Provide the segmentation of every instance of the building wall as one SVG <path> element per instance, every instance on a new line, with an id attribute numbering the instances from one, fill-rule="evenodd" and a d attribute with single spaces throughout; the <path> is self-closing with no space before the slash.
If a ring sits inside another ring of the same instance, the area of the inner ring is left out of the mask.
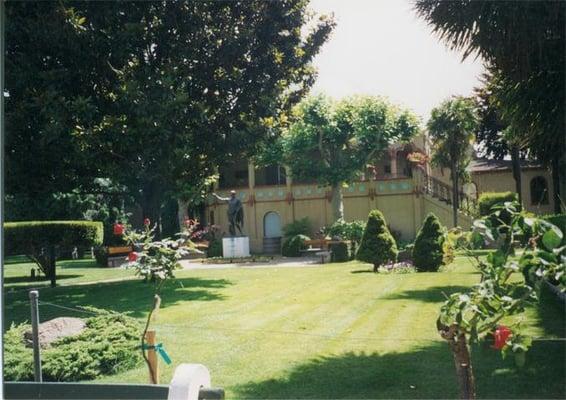
<path id="1" fill-rule="evenodd" d="M 541 214 L 552 213 L 554 208 L 552 203 L 554 194 L 552 186 L 551 174 L 546 169 L 540 168 L 532 168 L 530 169 L 524 169 L 521 174 L 521 188 L 523 204 L 526 210 L 534 213 Z M 515 182 L 512 175 L 512 171 L 493 171 L 477 173 L 472 174 L 472 180 L 476 185 L 479 196 L 484 192 L 492 192 L 515 191 Z M 532 202 L 531 195 L 531 180 L 538 176 L 543 176 L 546 180 L 548 191 L 548 204 L 537 204 Z"/>
<path id="2" fill-rule="evenodd" d="M 366 220 L 371 209 L 378 209 L 382 211 L 391 229 L 401 233 L 401 240 L 413 240 L 424 218 L 428 212 L 434 212 L 445 226 L 451 227 L 452 215 L 450 206 L 432 198 L 427 200 L 427 196 L 419 195 L 413 178 L 357 182 L 343 189 L 345 214 L 345 220 Z M 270 212 L 276 212 L 280 217 L 282 226 L 308 216 L 312 226 L 311 236 L 322 227 L 333 223 L 331 205 L 328 195 L 330 189 L 311 185 L 278 185 L 276 186 L 265 186 L 237 190 L 244 207 L 244 234 L 250 237 L 251 251 L 258 253 L 262 251 L 263 245 L 265 215 Z M 214 212 L 214 222 L 220 226 L 224 232 L 228 232 L 227 205 L 210 199 L 207 208 L 207 215 Z M 460 225 L 469 227 L 469 221 L 461 214 Z M 219 191 L 219 196 L 228 197 L 228 191 Z"/>

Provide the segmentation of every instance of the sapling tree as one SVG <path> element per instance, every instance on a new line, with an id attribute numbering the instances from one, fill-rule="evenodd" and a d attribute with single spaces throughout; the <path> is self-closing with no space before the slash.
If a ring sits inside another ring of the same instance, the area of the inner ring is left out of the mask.
<path id="1" fill-rule="evenodd" d="M 190 232 L 184 232 L 179 239 L 175 240 L 170 239 L 154 240 L 156 227 L 151 227 L 150 219 L 144 219 L 144 230 L 140 232 L 132 230 L 126 230 L 123 235 L 126 242 L 132 246 L 134 250 L 128 254 L 128 262 L 127 266 L 135 269 L 136 275 L 143 277 L 147 282 L 151 282 L 154 294 L 154 303 L 148 315 L 141 339 L 141 349 L 143 357 L 149 369 L 152 380 L 155 375 L 146 353 L 146 335 L 155 312 L 159 307 L 161 301 L 160 294 L 164 284 L 169 279 L 174 278 L 174 270 L 181 268 L 179 261 L 184 255 L 189 254 L 190 250 L 186 245 L 188 234 L 190 237 Z M 191 229 L 191 225 L 186 225 L 186 229 Z"/>
<path id="2" fill-rule="evenodd" d="M 519 212 L 519 204 L 515 202 L 508 202 L 494 206 L 490 215 L 475 221 L 473 227 L 473 236 L 477 239 L 500 243 L 500 247 L 488 255 L 485 261 L 470 252 L 481 275 L 481 281 L 467 293 L 453 293 L 442 306 L 437 324 L 440 335 L 448 342 L 452 351 L 460 389 L 460 398 L 475 399 L 475 385 L 469 344 L 484 339 L 490 334 L 494 334 L 496 348 L 501 350 L 504 356 L 513 353 L 519 365 L 524 362 L 525 354 L 531 343 L 531 339 L 520 332 L 517 327 L 505 327 L 500 324 L 505 318 L 523 312 L 526 305 L 536 299 L 536 286 L 529 282 L 515 280 L 516 273 L 528 271 L 536 277 L 553 281 L 564 291 L 566 287 L 566 246 L 560 247 L 563 235 L 559 228 L 548 222 L 538 218 L 526 216 L 523 212 Z"/>

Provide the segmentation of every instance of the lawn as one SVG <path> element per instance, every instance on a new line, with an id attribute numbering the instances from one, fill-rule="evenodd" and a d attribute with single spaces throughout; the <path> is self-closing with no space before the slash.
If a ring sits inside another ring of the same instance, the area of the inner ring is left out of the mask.
<path id="1" fill-rule="evenodd" d="M 382 275 L 369 272 L 369 265 L 356 263 L 330 264 L 314 268 L 240 269 L 221 269 L 180 271 L 164 290 L 162 306 L 155 324 L 159 342 L 163 342 L 174 361 L 172 366 L 161 365 L 161 382 L 170 381 L 175 364 L 182 362 L 203 363 L 210 369 L 214 385 L 224 387 L 228 398 L 455 398 L 458 394 L 451 354 L 436 332 L 435 321 L 445 294 L 464 289 L 477 282 L 479 277 L 465 257 L 457 257 L 455 263 L 441 273 Z M 564 378 L 565 342 L 556 340 L 535 341 L 524 369 L 515 369 L 512 359 L 502 360 L 498 353 L 486 346 L 472 348 L 479 398 L 563 398 L 565 394 Z M 151 302 L 151 288 L 137 279 L 119 282 L 84 284 L 40 289 L 40 300 L 72 307 L 85 305 L 111 309 L 139 318 L 144 318 Z M 527 312 L 534 323 L 527 328 L 534 335 L 550 339 L 564 336 L 564 312 L 547 300 Z M 6 295 L 6 322 L 28 320 L 29 308 L 26 291 L 16 291 Z M 105 378 L 105 382 L 146 382 L 148 372 L 141 366 L 136 369 Z M 41 320 L 72 313 L 43 304 L 40 308 Z M 90 272 L 79 278 L 70 278 L 60 283 L 88 281 Z M 116 273 L 114 270 L 92 268 L 92 277 L 100 273 Z"/>
<path id="2" fill-rule="evenodd" d="M 88 258 L 77 260 L 62 260 L 57 262 L 57 284 L 62 286 L 75 285 L 79 283 L 98 282 L 105 280 L 122 279 L 129 277 L 134 277 L 134 271 L 121 268 L 106 268 L 98 267 L 96 261 Z M 25 256 L 9 257 L 4 263 L 4 288 L 8 291 L 40 287 L 45 286 L 49 286 L 50 281 L 41 274 L 37 275 L 36 279 L 30 279 L 31 269 L 38 270 L 38 266 Z"/>

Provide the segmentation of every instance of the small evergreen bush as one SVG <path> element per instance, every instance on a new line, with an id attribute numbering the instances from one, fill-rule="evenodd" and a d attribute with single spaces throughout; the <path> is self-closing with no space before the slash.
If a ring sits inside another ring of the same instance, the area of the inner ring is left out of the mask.
<path id="1" fill-rule="evenodd" d="M 141 362 L 141 354 L 139 350 L 142 327 L 135 319 L 120 314 L 108 313 L 86 319 L 86 327 L 80 334 L 59 339 L 48 348 L 41 351 L 42 363 L 42 373 L 44 381 L 70 382 L 95 379 L 104 375 L 110 375 L 133 368 Z M 28 324 L 11 325 L 4 335 L 4 379 L 8 381 L 33 381 L 33 353 L 31 348 L 26 347 L 23 338 L 24 331 L 31 329 Z"/>
<path id="2" fill-rule="evenodd" d="M 444 229 L 435 215 L 430 213 L 426 218 L 416 237 L 413 250 L 413 261 L 417 271 L 421 272 L 425 271 L 436 272 L 444 262 L 445 258 L 445 234 Z"/>
<path id="3" fill-rule="evenodd" d="M 396 261 L 398 253 L 397 245 L 395 240 L 389 231 L 383 215 L 379 210 L 374 210 L 369 213 L 368 219 L 361 242 L 356 255 L 356 259 L 365 262 L 373 264 L 374 268 L 374 273 L 378 271 L 379 266 L 387 263 Z"/>
<path id="4" fill-rule="evenodd" d="M 350 260 L 350 256 L 347 242 L 339 242 L 337 243 L 333 243 L 329 244 L 329 249 L 331 252 L 331 262 L 345 262 Z"/>
<path id="5" fill-rule="evenodd" d="M 296 235 L 292 237 L 285 240 L 282 246 L 282 255 L 288 257 L 298 257 L 301 255 L 300 251 L 307 248 L 305 241 L 311 239 L 305 235 Z"/>

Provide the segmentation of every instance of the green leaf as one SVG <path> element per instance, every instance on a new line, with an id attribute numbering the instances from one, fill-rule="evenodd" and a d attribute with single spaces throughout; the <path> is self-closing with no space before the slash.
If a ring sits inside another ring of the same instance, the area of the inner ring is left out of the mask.
<path id="1" fill-rule="evenodd" d="M 548 250 L 552 250 L 560 245 L 562 241 L 563 235 L 561 231 L 557 227 L 553 226 L 543 235 L 542 240 L 543 244 Z"/>

